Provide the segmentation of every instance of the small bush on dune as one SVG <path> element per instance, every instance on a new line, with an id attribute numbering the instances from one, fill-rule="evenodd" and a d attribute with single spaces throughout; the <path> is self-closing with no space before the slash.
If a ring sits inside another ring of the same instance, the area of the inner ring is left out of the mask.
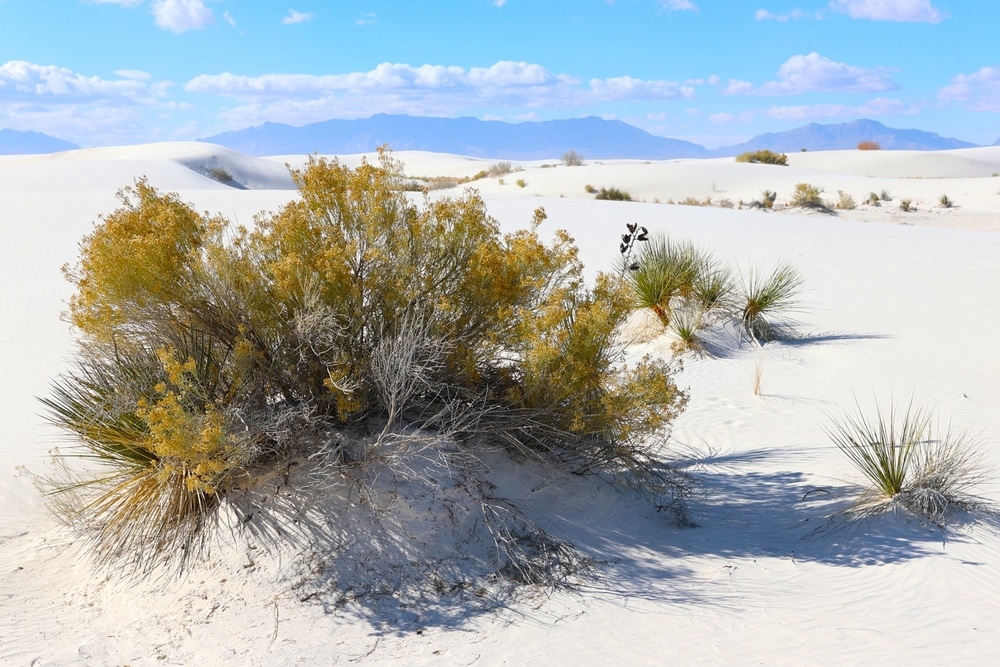
<path id="1" fill-rule="evenodd" d="M 601 187 L 597 192 L 594 199 L 603 200 L 626 201 L 632 201 L 632 197 L 630 193 L 615 187 Z"/>
<path id="2" fill-rule="evenodd" d="M 807 183 L 797 183 L 789 204 L 793 207 L 812 210 L 830 214 L 836 213 L 824 203 L 821 196 L 822 189 Z"/>
<path id="3" fill-rule="evenodd" d="M 844 210 L 854 210 L 856 207 L 856 203 L 853 197 L 849 194 L 841 190 L 838 190 L 838 198 L 837 207 Z"/>
<path id="4" fill-rule="evenodd" d="M 939 199 L 939 203 L 942 208 L 951 208 L 954 206 L 954 202 L 949 198 L 947 194 L 943 194 Z"/>
<path id="5" fill-rule="evenodd" d="M 326 474 L 355 478 L 351 465 L 392 465 L 388 450 L 400 429 L 426 429 L 454 439 L 471 456 L 482 439 L 548 463 L 621 476 L 652 490 L 663 490 L 662 466 L 648 447 L 684 407 L 686 396 L 674 385 L 671 365 L 649 359 L 623 368 L 616 333 L 631 309 L 627 289 L 618 278 L 600 276 L 594 289 L 585 289 L 573 239 L 561 231 L 546 245 L 536 231 L 546 216 L 539 208 L 530 229 L 502 236 L 476 193 L 412 203 L 402 190 L 403 167 L 383 150 L 377 163 L 352 168 L 316 157 L 292 175 L 301 195 L 276 213 L 260 214 L 252 231 L 197 212 L 171 194 L 162 194 L 142 179 L 118 194 L 122 206 L 101 220 L 82 241 L 79 262 L 64 271 L 76 289 L 67 315 L 79 334 L 75 368 L 55 382 L 46 403 L 51 420 L 74 437 L 82 452 L 102 464 L 98 472 L 81 470 L 57 484 L 58 498 L 80 497 L 70 513 L 102 556 L 126 558 L 143 570 L 161 559 L 192 557 L 233 494 L 320 452 L 330 464 Z"/>
<path id="6" fill-rule="evenodd" d="M 871 192 L 868 197 L 866 201 L 867 204 L 877 207 L 881 207 L 881 200 L 880 195 L 874 192 Z"/>
<path id="7" fill-rule="evenodd" d="M 563 154 L 562 161 L 565 166 L 582 166 L 584 163 L 584 157 L 574 150 L 570 150 Z"/>
<path id="8" fill-rule="evenodd" d="M 766 149 L 744 152 L 736 157 L 736 162 L 768 164 L 787 166 L 787 155 L 782 153 L 776 153 Z"/>
<path id="9" fill-rule="evenodd" d="M 862 141 L 857 145 L 857 149 L 862 151 L 881 150 L 881 147 L 879 143 L 874 141 Z"/>
<path id="10" fill-rule="evenodd" d="M 491 165 L 487 171 L 488 176 L 493 177 L 497 177 L 502 176 L 511 172 L 512 168 L 511 162 L 507 161 L 501 161 Z"/>
<path id="11" fill-rule="evenodd" d="M 903 212 L 910 212 L 916 210 L 916 208 L 911 199 L 905 198 L 900 201 L 899 206 L 899 210 Z"/>
<path id="12" fill-rule="evenodd" d="M 829 437 L 866 479 L 869 487 L 846 513 L 856 519 L 869 519 L 892 510 L 901 509 L 922 519 L 941 525 L 954 518 L 957 512 L 989 509 L 988 504 L 970 492 L 989 472 L 984 466 L 981 443 L 966 432 L 934 432 L 931 413 L 913 406 L 912 401 L 903 411 L 891 404 L 887 415 L 877 406 L 874 416 L 866 416 L 858 406 L 857 415 L 847 415 L 834 420 L 827 430 Z"/>

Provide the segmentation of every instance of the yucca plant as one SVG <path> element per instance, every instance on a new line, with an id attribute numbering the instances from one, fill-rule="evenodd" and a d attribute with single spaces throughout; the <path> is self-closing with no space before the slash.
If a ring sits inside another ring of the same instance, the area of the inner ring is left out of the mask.
<path id="1" fill-rule="evenodd" d="M 704 348 L 700 339 L 699 334 L 702 329 L 704 312 L 696 307 L 675 308 L 669 328 L 676 338 L 672 346 L 674 352 L 679 354 L 687 352 L 701 352 Z"/>
<path id="2" fill-rule="evenodd" d="M 804 281 L 799 271 L 789 264 L 783 262 L 769 274 L 752 267 L 744 276 L 738 297 L 738 306 L 740 321 L 744 333 L 758 345 L 780 337 L 784 329 L 792 322 L 788 314 L 798 306 L 798 296 Z"/>
<path id="3" fill-rule="evenodd" d="M 634 270 L 624 272 L 632 287 L 639 307 L 652 310 L 666 328 L 670 323 L 672 310 L 671 301 L 676 298 L 690 298 L 705 266 L 710 264 L 709 256 L 695 247 L 692 243 L 684 241 L 674 241 L 663 235 L 656 235 L 635 254 Z"/>
<path id="4" fill-rule="evenodd" d="M 856 518 L 868 519 L 898 508 L 941 525 L 957 511 L 987 509 L 987 502 L 971 493 L 971 488 L 986 475 L 979 441 L 965 432 L 954 433 L 949 429 L 941 436 L 934 435 L 931 412 L 914 406 L 912 400 L 904 410 L 890 404 L 888 415 L 876 405 L 874 416 L 866 416 L 858 405 L 856 415 L 846 415 L 834 420 L 826 429 L 828 436 L 862 474 L 869 486 L 847 513 Z"/>

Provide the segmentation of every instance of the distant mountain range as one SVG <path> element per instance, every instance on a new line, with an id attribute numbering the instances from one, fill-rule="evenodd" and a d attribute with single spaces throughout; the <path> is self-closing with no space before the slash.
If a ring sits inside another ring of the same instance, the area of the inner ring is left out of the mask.
<path id="1" fill-rule="evenodd" d="M 80 148 L 78 145 L 40 133 L 28 131 L 17 131 L 9 129 L 0 129 L 0 155 L 37 154 L 58 152 Z"/>
<path id="2" fill-rule="evenodd" d="M 465 118 L 434 118 L 379 114 L 366 119 L 325 121 L 300 127 L 271 123 L 201 139 L 252 155 L 320 154 L 344 154 L 368 152 L 385 143 L 395 150 L 422 150 L 489 158 L 526 160 L 558 157 L 571 149 L 589 159 L 633 158 L 640 159 L 704 158 L 733 156 L 746 151 L 766 148 L 776 151 L 855 149 L 861 141 L 875 141 L 884 149 L 938 150 L 976 146 L 970 143 L 924 131 L 892 129 L 870 119 L 829 125 L 811 124 L 785 132 L 760 135 L 742 144 L 711 150 L 690 142 L 656 136 L 620 121 L 593 117 L 565 120 L 513 123 Z"/>
<path id="3" fill-rule="evenodd" d="M 450 153 L 486 158 L 526 160 L 558 158 L 571 149 L 587 159 L 663 159 L 725 157 L 760 149 L 787 152 L 853 149 L 862 141 L 876 141 L 882 149 L 936 150 L 975 147 L 970 143 L 919 130 L 890 128 L 878 122 L 864 119 L 840 124 L 811 124 L 784 132 L 758 135 L 744 143 L 712 150 L 691 142 L 653 135 L 623 122 L 592 117 L 575 119 L 514 123 L 469 118 L 442 118 L 379 114 L 366 119 L 326 121 L 299 127 L 274 122 L 200 139 L 253 156 L 363 153 L 385 144 L 398 151 L 415 150 Z M 80 148 L 74 144 L 42 134 L 0 129 L 0 154 L 47 153 Z"/>

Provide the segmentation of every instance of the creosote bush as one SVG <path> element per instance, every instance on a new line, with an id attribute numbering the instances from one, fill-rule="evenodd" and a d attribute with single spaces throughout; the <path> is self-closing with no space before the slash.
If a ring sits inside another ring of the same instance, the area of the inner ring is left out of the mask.
<path id="1" fill-rule="evenodd" d="M 120 207 L 101 219 L 81 243 L 79 261 L 63 270 L 75 289 L 67 315 L 79 334 L 75 368 L 55 381 L 46 403 L 51 421 L 74 436 L 83 453 L 103 465 L 95 474 L 82 471 L 55 491 L 79 498 L 71 518 L 84 526 L 99 554 L 129 558 L 146 568 L 157 559 L 192 555 L 231 494 L 320 451 L 336 470 L 384 462 L 395 432 L 412 428 L 440 433 L 472 456 L 483 442 L 579 472 L 602 472 L 662 493 L 662 467 L 653 451 L 687 401 L 673 381 L 673 365 L 648 358 L 625 365 L 616 333 L 631 309 L 627 288 L 617 276 L 600 275 L 592 289 L 585 287 L 574 241 L 562 230 L 546 245 L 537 234 L 546 214 L 538 208 L 530 228 L 503 236 L 476 192 L 412 202 L 404 192 L 402 166 L 386 151 L 355 169 L 314 156 L 303 169 L 291 171 L 300 196 L 275 213 L 260 214 L 251 229 L 194 210 L 175 195 L 161 193 L 143 178 L 119 193 Z"/>
<path id="2" fill-rule="evenodd" d="M 632 197 L 630 193 L 615 187 L 601 187 L 597 192 L 594 199 L 601 200 L 628 201 L 632 201 Z"/>
<path id="3" fill-rule="evenodd" d="M 754 163 L 778 165 L 783 166 L 787 166 L 787 155 L 783 153 L 777 153 L 767 149 L 750 151 L 739 154 L 736 158 L 736 162 Z"/>

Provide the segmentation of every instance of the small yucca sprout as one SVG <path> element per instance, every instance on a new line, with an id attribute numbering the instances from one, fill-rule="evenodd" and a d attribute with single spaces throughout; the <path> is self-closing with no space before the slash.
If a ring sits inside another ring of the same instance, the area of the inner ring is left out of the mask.
<path id="1" fill-rule="evenodd" d="M 948 196 L 947 194 L 943 194 L 939 199 L 939 203 L 941 207 L 945 208 L 949 208 L 953 207 L 954 203 Z"/>

